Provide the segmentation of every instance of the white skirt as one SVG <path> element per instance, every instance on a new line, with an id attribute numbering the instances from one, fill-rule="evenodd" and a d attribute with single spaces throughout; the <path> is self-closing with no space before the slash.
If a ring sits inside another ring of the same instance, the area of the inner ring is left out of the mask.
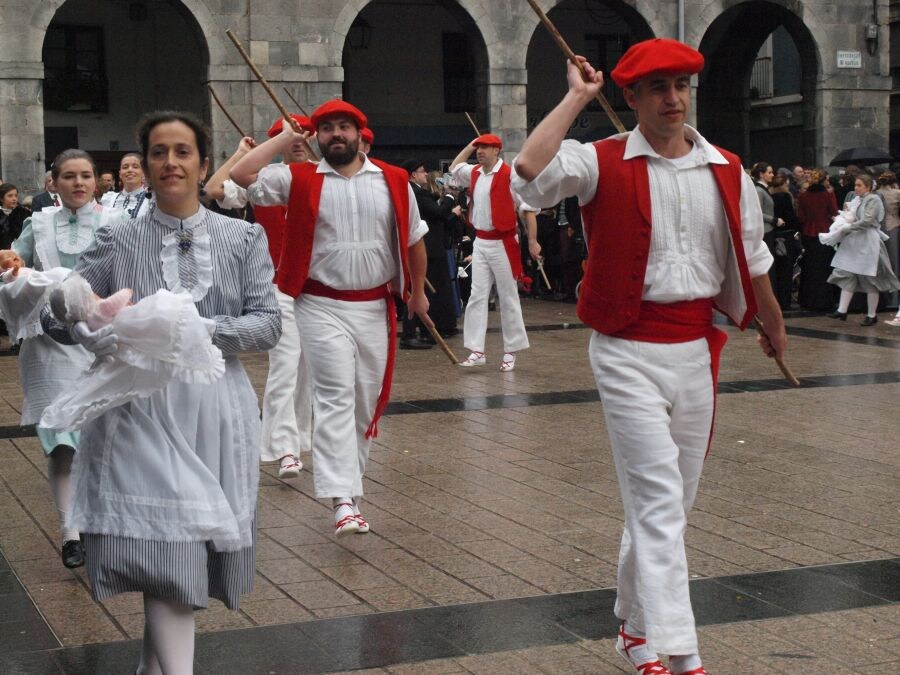
<path id="1" fill-rule="evenodd" d="M 190 384 L 173 380 L 165 389 L 116 407 L 84 425 L 74 468 L 74 496 L 67 525 L 82 532 L 168 542 L 209 541 L 215 551 L 234 551 L 251 546 L 257 494 L 260 429 L 258 400 L 244 370 L 235 356 L 227 357 L 225 375 L 213 384 Z"/>

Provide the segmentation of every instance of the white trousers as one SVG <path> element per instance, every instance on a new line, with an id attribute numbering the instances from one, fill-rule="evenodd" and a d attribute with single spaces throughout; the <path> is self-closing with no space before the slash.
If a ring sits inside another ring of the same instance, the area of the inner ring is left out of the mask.
<path id="1" fill-rule="evenodd" d="M 268 352 L 269 366 L 262 407 L 262 435 L 261 462 L 277 461 L 289 453 L 299 457 L 300 452 L 311 449 L 312 411 L 308 370 L 302 353 L 299 333 L 294 315 L 294 298 L 276 290 L 282 319 L 282 335 L 275 347 Z"/>
<path id="2" fill-rule="evenodd" d="M 387 358 L 388 338 L 386 300 L 358 302 L 335 300 L 318 296 L 302 295 L 295 303 L 295 316 L 310 375 L 315 423 L 312 438 L 312 447 L 315 491 L 318 498 L 357 497 L 363 494 L 362 479 L 366 468 L 371 440 L 365 438 L 365 433 L 372 419 L 381 387 Z"/>
<path id="3" fill-rule="evenodd" d="M 616 616 L 646 633 L 650 647 L 662 654 L 675 655 L 698 653 L 697 639 L 689 592 L 684 537 L 688 514 L 694 502 L 708 444 L 714 404 L 709 348 L 705 339 L 676 344 L 659 344 L 614 338 L 594 332 L 590 340 L 589 355 L 604 410 L 624 508 L 625 524 L 619 558 Z"/>
<path id="4" fill-rule="evenodd" d="M 525 328 L 516 281 L 513 277 L 509 261 L 502 240 L 490 240 L 475 238 L 471 270 L 472 283 L 470 297 L 466 306 L 464 322 L 464 346 L 471 351 L 484 352 L 485 341 L 488 319 L 488 301 L 492 285 L 496 283 L 501 317 L 501 326 L 505 352 L 516 352 L 530 347 Z"/>

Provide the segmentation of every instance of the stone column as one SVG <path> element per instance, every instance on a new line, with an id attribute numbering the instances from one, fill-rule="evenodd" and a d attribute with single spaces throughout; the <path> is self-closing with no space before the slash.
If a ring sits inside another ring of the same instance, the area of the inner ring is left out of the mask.
<path id="1" fill-rule="evenodd" d="M 500 135 L 504 140 L 503 159 L 510 161 L 521 148 L 527 134 L 527 117 L 526 96 L 527 74 L 525 69 L 513 68 L 493 69 L 489 69 L 489 79 L 487 87 L 487 98 L 491 132 Z"/>
<path id="2" fill-rule="evenodd" d="M 4 180 L 16 182 L 21 194 L 43 191 L 43 177 L 45 170 L 42 87 L 44 69 L 42 63 L 16 62 L 0 62 L 0 154 L 0 175 Z"/>

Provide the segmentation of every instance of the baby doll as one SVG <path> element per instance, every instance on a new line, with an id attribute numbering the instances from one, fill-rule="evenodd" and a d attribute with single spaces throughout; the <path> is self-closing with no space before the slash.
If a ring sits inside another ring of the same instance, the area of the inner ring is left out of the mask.
<path id="1" fill-rule="evenodd" d="M 0 270 L 4 270 L 0 275 L 0 279 L 5 283 L 12 281 L 20 276 L 20 274 L 24 276 L 33 271 L 29 268 L 25 267 L 24 261 L 12 249 L 2 249 L 0 252 Z"/>
<path id="2" fill-rule="evenodd" d="M 49 300 L 51 310 L 58 320 L 71 324 L 80 321 L 85 321 L 92 332 L 104 326 L 110 324 L 123 308 L 129 306 L 133 293 L 132 289 L 122 289 L 103 300 L 93 293 L 89 284 L 76 273 L 73 273 L 50 293 Z"/>
<path id="3" fill-rule="evenodd" d="M 834 246 L 840 243 L 849 232 L 851 227 L 856 220 L 855 214 L 861 198 L 857 196 L 847 203 L 846 208 L 838 213 L 835 217 L 827 233 L 819 233 L 820 242 L 826 245 Z"/>

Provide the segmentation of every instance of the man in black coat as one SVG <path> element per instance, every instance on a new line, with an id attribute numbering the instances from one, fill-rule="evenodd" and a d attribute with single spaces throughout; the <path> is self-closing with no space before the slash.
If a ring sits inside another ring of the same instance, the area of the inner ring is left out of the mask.
<path id="1" fill-rule="evenodd" d="M 428 293 L 430 304 L 429 314 L 441 335 L 445 337 L 457 334 L 455 305 L 447 251 L 451 248 L 453 224 L 457 222 L 462 209 L 451 199 L 438 199 L 428 187 L 428 173 L 423 162 L 416 160 L 410 160 L 403 165 L 410 174 L 410 183 L 416 198 L 421 217 L 428 224 L 428 231 L 424 238 L 428 261 L 427 278 L 434 288 L 434 293 Z"/>
<path id="2" fill-rule="evenodd" d="M 40 211 L 44 208 L 52 206 L 58 206 L 60 203 L 54 187 L 51 172 L 47 171 L 45 175 L 45 181 L 44 183 L 45 191 L 38 194 L 33 197 L 31 206 L 32 212 L 36 212 Z"/>

